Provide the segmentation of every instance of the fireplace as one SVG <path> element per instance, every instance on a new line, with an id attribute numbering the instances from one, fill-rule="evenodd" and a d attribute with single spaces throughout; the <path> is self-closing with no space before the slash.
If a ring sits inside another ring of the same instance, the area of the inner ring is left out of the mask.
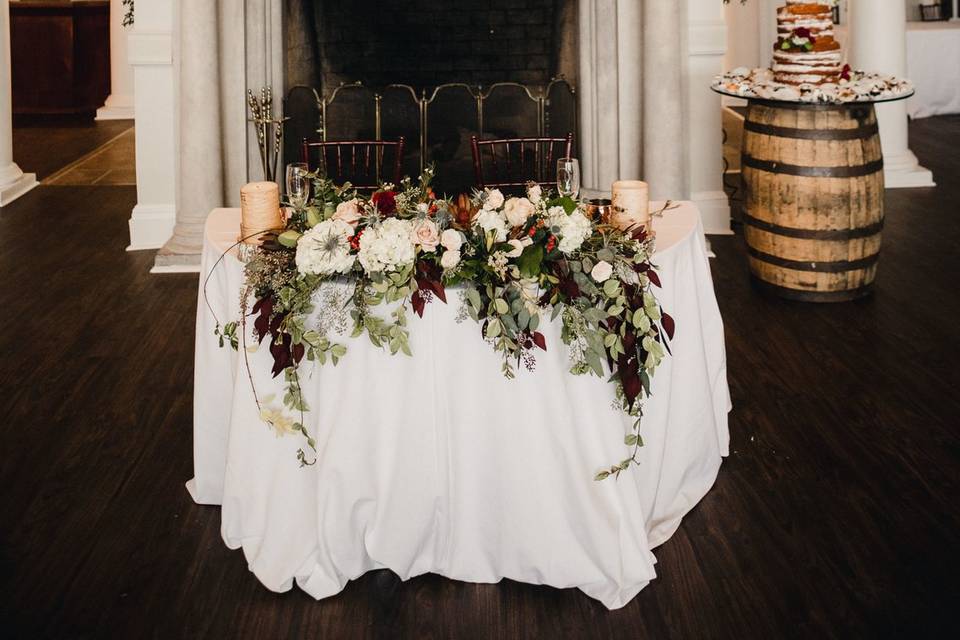
<path id="1" fill-rule="evenodd" d="M 403 172 L 415 176 L 428 162 L 437 166 L 439 190 L 451 195 L 469 190 L 473 183 L 470 137 L 491 138 L 546 135 L 562 136 L 576 129 L 577 33 L 576 0 L 411 0 L 338 2 L 331 0 L 284 0 L 285 86 L 284 114 L 287 118 L 284 154 L 288 162 L 297 156 L 301 138 L 346 139 L 394 139 L 402 135 L 407 141 Z"/>

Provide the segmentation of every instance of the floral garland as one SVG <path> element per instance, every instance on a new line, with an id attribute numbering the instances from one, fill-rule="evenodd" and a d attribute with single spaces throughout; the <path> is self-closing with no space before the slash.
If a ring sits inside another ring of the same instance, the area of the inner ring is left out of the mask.
<path id="1" fill-rule="evenodd" d="M 309 409 L 300 390 L 298 370 L 303 361 L 337 364 L 348 348 L 331 335 L 352 328 L 351 338 L 365 334 L 376 347 L 410 356 L 407 304 L 420 317 L 435 298 L 447 303 L 447 287 L 461 287 L 461 315 L 479 323 L 482 336 L 502 357 L 502 374 L 513 379 L 518 365 L 533 371 L 536 350 L 547 350 L 546 338 L 538 330 L 544 313 L 562 320 L 562 341 L 570 348 L 571 374 L 606 376 L 615 385 L 617 406 L 634 419 L 632 431 L 624 437 L 630 455 L 596 473 L 597 481 L 615 475 L 637 462 L 643 401 L 650 393 L 650 377 L 667 352 L 675 321 L 662 311 L 650 287 L 661 285 L 652 265 L 653 238 L 644 227 L 623 230 L 590 219 L 572 198 L 555 198 L 531 183 L 524 197 L 505 198 L 499 190 L 485 190 L 453 201 L 436 198 L 431 187 L 432 167 L 415 182 L 406 177 L 399 186 L 385 184 L 369 198 L 361 197 L 350 184 L 339 186 L 312 173 L 313 197 L 309 205 L 293 211 L 285 229 L 256 249 L 246 265 L 241 320 L 216 329 L 221 343 L 240 348 L 239 326 L 246 353 L 246 317 L 254 317 L 252 335 L 261 344 L 268 336 L 274 376 L 285 375 L 284 406 L 300 415 L 299 422 L 283 416 L 281 411 L 260 405 L 261 417 L 280 433 L 300 431 L 315 453 L 316 442 L 304 426 L 303 413 Z M 330 308 L 349 309 L 349 322 L 315 322 L 307 327 L 324 283 L 335 280 L 352 282 L 352 291 Z M 377 306 L 392 304 L 388 319 L 375 313 Z M 301 464 L 313 464 L 302 449 L 297 453 Z"/>

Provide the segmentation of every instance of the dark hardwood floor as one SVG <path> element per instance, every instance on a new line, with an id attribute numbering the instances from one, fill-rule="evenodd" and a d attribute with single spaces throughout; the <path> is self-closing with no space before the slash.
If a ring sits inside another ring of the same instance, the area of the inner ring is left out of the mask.
<path id="1" fill-rule="evenodd" d="M 59 170 L 105 144 L 133 126 L 133 120 L 94 121 L 88 118 L 79 118 L 72 116 L 20 116 L 16 119 L 13 138 L 14 158 L 24 172 L 37 173 L 37 180 L 44 180 Z"/>
<path id="2" fill-rule="evenodd" d="M 733 410 L 730 425 L 733 447 L 714 488 L 667 543 L 656 550 L 659 577 L 625 608 L 611 613 L 579 592 L 518 584 L 473 585 L 427 575 L 401 584 L 385 572 L 368 574 L 335 597 L 316 602 L 299 591 L 271 594 L 248 572 L 242 553 L 227 550 L 219 536 L 219 509 L 193 505 L 182 484 L 191 476 L 192 362 L 196 277 L 148 275 L 152 254 L 123 252 L 134 191 L 123 187 L 40 187 L 0 212 L 0 416 L 0 636 L 15 638 L 278 638 L 282 637 L 541 638 L 917 638 L 953 635 L 960 569 L 960 293 L 960 117 L 940 117 L 911 124 L 911 145 L 939 182 L 937 189 L 888 191 L 885 242 L 876 295 L 863 301 L 826 307 L 765 298 L 749 287 L 741 237 L 713 238 L 715 284 L 725 320 Z"/>

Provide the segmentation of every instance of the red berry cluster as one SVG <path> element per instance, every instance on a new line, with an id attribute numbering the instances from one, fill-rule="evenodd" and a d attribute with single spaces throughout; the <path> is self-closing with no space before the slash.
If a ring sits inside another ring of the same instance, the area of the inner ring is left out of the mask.
<path id="1" fill-rule="evenodd" d="M 352 249 L 355 250 L 359 250 L 360 240 L 363 233 L 363 228 L 354 235 L 349 237 L 348 240 Z"/>

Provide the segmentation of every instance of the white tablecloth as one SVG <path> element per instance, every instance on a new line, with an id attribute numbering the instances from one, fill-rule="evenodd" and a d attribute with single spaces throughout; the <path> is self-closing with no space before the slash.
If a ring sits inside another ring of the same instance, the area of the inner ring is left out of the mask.
<path id="1" fill-rule="evenodd" d="M 612 609 L 624 606 L 655 576 L 653 548 L 667 540 L 713 484 L 728 446 L 727 415 L 730 405 L 726 376 L 723 328 L 714 293 L 699 216 L 694 204 L 686 203 L 656 222 L 659 249 L 655 260 L 663 285 L 658 297 L 677 323 L 672 353 L 657 370 L 642 427 L 641 463 L 615 479 L 595 483 L 593 473 L 628 454 L 622 440 L 631 422 L 612 407 L 613 385 L 595 377 L 570 375 L 567 350 L 560 340 L 559 322 L 541 324 L 549 350 L 537 353 L 536 370 L 506 381 L 500 373 L 500 361 L 473 321 L 455 322 L 460 296 L 448 291 L 448 305 L 436 300 L 427 306 L 423 319 L 411 317 L 411 356 L 392 356 L 373 347 L 367 338 L 347 339 L 348 353 L 337 367 L 305 365 L 303 391 L 311 406 L 305 425 L 317 437 L 317 464 L 300 469 L 294 454 L 305 443 L 300 435 L 277 436 L 258 416 L 242 358 L 228 347 L 218 349 L 213 318 L 200 294 L 197 319 L 194 428 L 195 477 L 186 485 L 197 503 L 222 505 L 222 536 L 229 548 L 242 548 L 251 570 L 269 590 L 286 591 L 296 584 L 317 599 L 337 594 L 347 582 L 374 568 L 390 568 L 403 579 L 429 572 L 471 582 L 495 582 L 505 577 L 524 582 L 578 588 Z M 208 301 L 222 321 L 237 319 L 243 267 L 229 255 L 214 272 L 207 289 Z M 222 209 L 213 211 L 207 221 L 201 281 L 238 233 L 239 211 Z M 264 346 L 249 359 L 260 398 L 280 391 L 280 383 L 270 378 L 270 354 Z"/>
<path id="2" fill-rule="evenodd" d="M 939 115 L 960 113 L 960 21 L 945 22 L 908 22 L 906 35 L 907 53 L 907 77 L 915 84 L 916 94 L 907 101 L 907 112 L 910 117 L 917 118 Z"/>

